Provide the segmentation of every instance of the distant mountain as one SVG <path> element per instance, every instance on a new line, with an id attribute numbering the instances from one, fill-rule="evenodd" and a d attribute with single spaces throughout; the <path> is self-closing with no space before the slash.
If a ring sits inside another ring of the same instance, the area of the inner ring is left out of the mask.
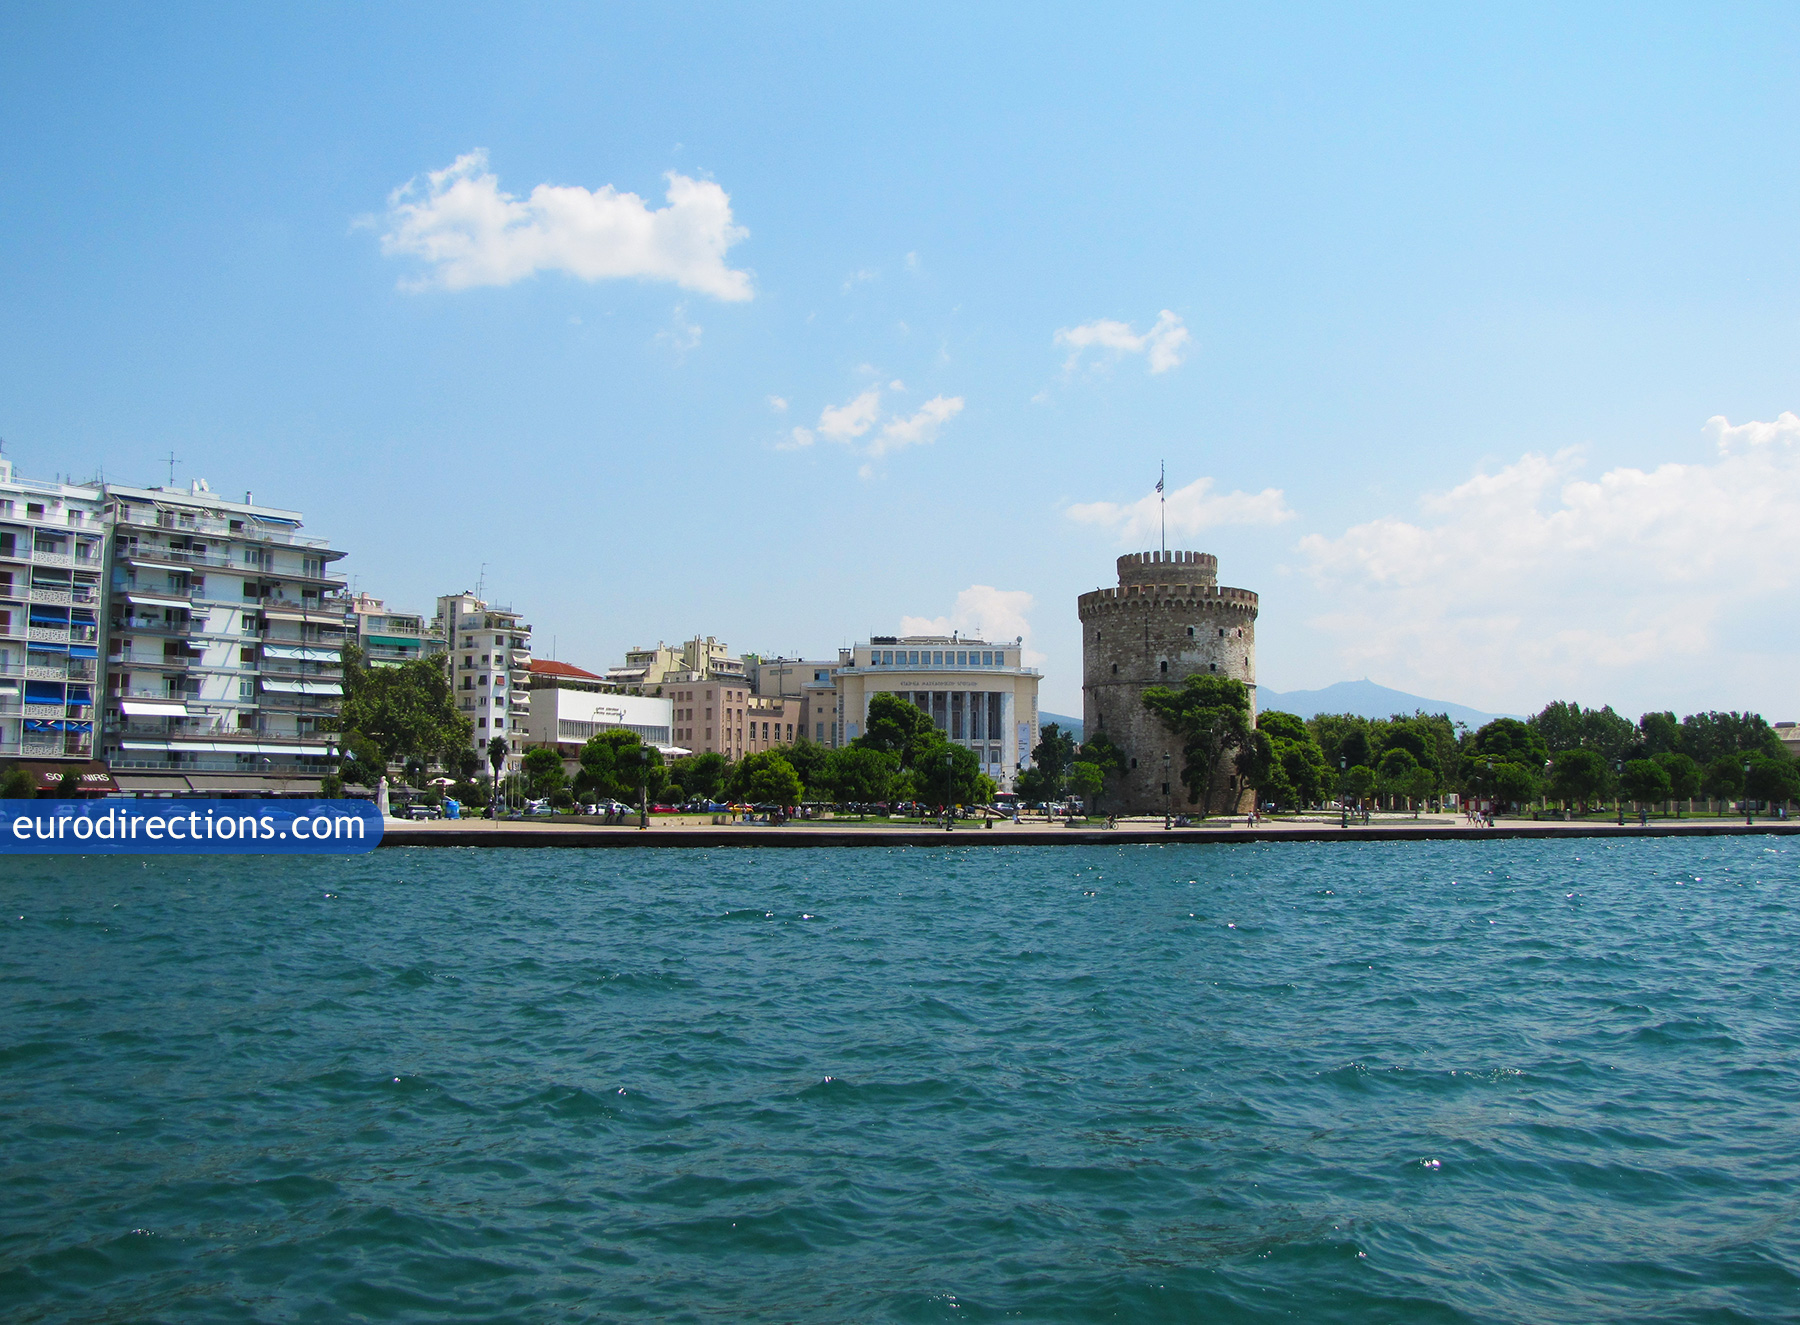
<path id="1" fill-rule="evenodd" d="M 1063 731 L 1072 733 L 1078 745 L 1083 739 L 1083 718 L 1048 712 L 1040 709 L 1039 716 L 1040 727 L 1054 723 Z"/>
<path id="2" fill-rule="evenodd" d="M 1360 681 L 1340 682 L 1319 690 L 1286 692 L 1275 692 L 1265 687 L 1258 687 L 1257 706 L 1259 711 L 1281 710 L 1307 719 L 1322 713 L 1332 714 L 1347 713 L 1373 719 L 1422 711 L 1428 714 L 1445 714 L 1453 721 L 1475 728 L 1504 715 L 1489 713 L 1451 702 L 1424 698 L 1379 685 L 1365 679 Z"/>

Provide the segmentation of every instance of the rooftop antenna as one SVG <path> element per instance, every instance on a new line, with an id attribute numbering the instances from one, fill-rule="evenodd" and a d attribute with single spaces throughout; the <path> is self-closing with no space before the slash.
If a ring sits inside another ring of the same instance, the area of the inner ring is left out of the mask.
<path id="1" fill-rule="evenodd" d="M 484 598 L 485 586 L 485 575 L 486 563 L 482 563 L 478 579 L 475 596 L 478 600 Z"/>
<path id="2" fill-rule="evenodd" d="M 1161 537 L 1163 560 L 1167 561 L 1166 518 L 1166 496 L 1165 492 L 1166 462 L 1159 461 L 1159 478 L 1156 488 L 1159 498 L 1159 505 L 1161 520 Z"/>
<path id="3" fill-rule="evenodd" d="M 175 466 L 178 462 L 178 458 L 172 449 L 167 458 L 169 469 L 168 485 L 172 488 L 174 484 L 174 478 Z"/>

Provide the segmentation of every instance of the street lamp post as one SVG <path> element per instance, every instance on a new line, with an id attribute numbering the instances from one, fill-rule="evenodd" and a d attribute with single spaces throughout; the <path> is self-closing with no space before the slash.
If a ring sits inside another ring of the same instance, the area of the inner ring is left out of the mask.
<path id="1" fill-rule="evenodd" d="M 951 801 L 953 789 L 954 751 L 947 750 L 944 757 L 946 783 L 944 805 L 946 832 L 953 831 L 954 816 Z"/>
<path id="2" fill-rule="evenodd" d="M 1162 756 L 1164 771 L 1163 783 L 1165 795 L 1165 831 L 1172 831 L 1172 784 L 1170 780 L 1171 764 L 1171 756 L 1166 750 Z"/>
<path id="3" fill-rule="evenodd" d="M 1743 765 L 1744 777 L 1743 792 L 1746 817 L 1746 826 L 1753 825 L 1753 814 L 1748 785 L 1751 771 L 1751 764 L 1747 759 Z"/>
<path id="4" fill-rule="evenodd" d="M 1349 826 L 1349 819 L 1347 789 L 1347 756 L 1340 755 L 1340 803 L 1342 814 L 1342 827 L 1347 830 Z"/>
<path id="5" fill-rule="evenodd" d="M 1616 776 L 1621 782 L 1615 796 L 1617 815 L 1617 821 L 1620 827 L 1624 825 L 1622 793 L 1622 758 L 1615 760 L 1615 770 Z"/>

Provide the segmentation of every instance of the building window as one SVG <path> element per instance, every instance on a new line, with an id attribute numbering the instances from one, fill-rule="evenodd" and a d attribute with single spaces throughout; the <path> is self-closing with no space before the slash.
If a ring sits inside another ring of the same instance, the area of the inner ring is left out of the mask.
<path id="1" fill-rule="evenodd" d="M 816 731 L 816 739 L 819 743 L 823 743 L 825 738 L 824 731 L 825 725 L 823 722 L 815 723 Z"/>
<path id="2" fill-rule="evenodd" d="M 1187 628 L 1187 635 L 1191 638 L 1195 636 L 1195 628 L 1191 626 Z"/>
<path id="3" fill-rule="evenodd" d="M 254 701 L 256 693 L 256 684 L 254 678 L 240 678 L 239 687 L 239 701 Z"/>
<path id="4" fill-rule="evenodd" d="M 1111 667 L 1111 672 L 1116 675 L 1118 672 L 1118 665 L 1114 663 Z"/>
<path id="5" fill-rule="evenodd" d="M 487 718 L 484 716 L 478 720 L 478 726 L 481 728 L 487 728 Z"/>
<path id="6" fill-rule="evenodd" d="M 505 720 L 502 718 L 496 717 L 493 722 L 493 728 L 498 729 L 505 727 Z"/>
<path id="7" fill-rule="evenodd" d="M 1160 663 L 1160 672 L 1166 674 L 1168 670 L 1168 662 L 1165 660 Z"/>

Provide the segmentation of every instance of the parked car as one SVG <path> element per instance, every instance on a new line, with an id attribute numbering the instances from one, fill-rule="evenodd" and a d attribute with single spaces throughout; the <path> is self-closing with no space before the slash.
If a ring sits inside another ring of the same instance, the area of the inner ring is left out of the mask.
<path id="1" fill-rule="evenodd" d="M 406 808 L 405 817 L 411 820 L 434 820 L 442 818 L 442 811 L 438 806 L 426 804 L 415 804 Z"/>

